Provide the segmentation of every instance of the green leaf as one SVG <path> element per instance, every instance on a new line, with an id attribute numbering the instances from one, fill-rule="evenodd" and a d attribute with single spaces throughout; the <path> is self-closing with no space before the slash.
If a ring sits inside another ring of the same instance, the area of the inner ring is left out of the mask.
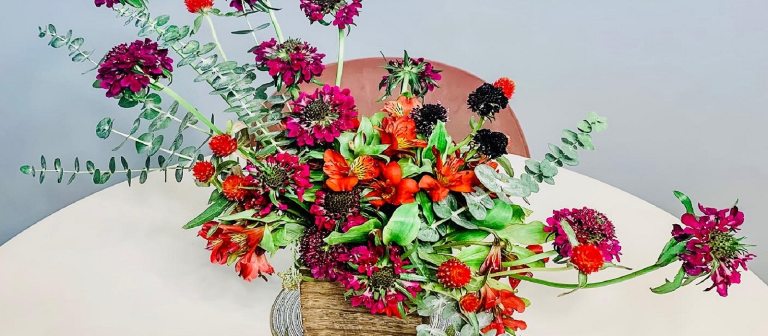
<path id="1" fill-rule="evenodd" d="M 679 255 L 686 250 L 686 245 L 687 241 L 681 241 L 679 243 L 676 239 L 672 238 L 666 243 L 655 265 L 666 266 L 677 260 Z"/>
<path id="2" fill-rule="evenodd" d="M 435 215 L 433 211 L 433 204 L 425 192 L 420 191 L 416 194 L 416 198 L 417 202 L 421 205 L 422 212 L 426 220 L 427 224 L 432 225 L 435 221 Z"/>
<path id="3" fill-rule="evenodd" d="M 347 232 L 343 233 L 339 232 L 332 232 L 325 240 L 326 244 L 333 245 L 346 243 L 361 242 L 367 241 L 370 232 L 381 227 L 381 222 L 377 219 L 371 219 L 361 225 L 350 228 Z"/>
<path id="4" fill-rule="evenodd" d="M 151 133 L 144 133 L 137 138 L 141 141 L 135 141 L 135 146 L 137 153 L 141 154 L 142 153 L 148 152 L 151 150 L 151 146 L 150 146 L 154 140 L 155 136 Z"/>
<path id="5" fill-rule="evenodd" d="M 462 249 L 456 254 L 456 258 L 468 265 L 472 269 L 476 271 L 479 270 L 480 267 L 490 251 L 490 247 L 482 245 L 472 245 L 474 246 L 469 246 Z"/>
<path id="6" fill-rule="evenodd" d="M 233 214 L 216 218 L 215 221 L 221 222 L 224 221 L 228 221 L 249 220 L 253 220 L 253 216 L 257 211 L 253 209 L 249 209 L 251 210 L 247 210 Z"/>
<path id="7" fill-rule="evenodd" d="M 514 243 L 522 245 L 532 245 L 541 244 L 547 241 L 548 233 L 544 231 L 545 224 L 539 221 L 535 221 L 527 224 L 512 224 L 497 232 L 500 237 Z"/>
<path id="8" fill-rule="evenodd" d="M 108 138 L 111 133 L 113 124 L 113 122 L 112 118 L 106 117 L 108 118 L 103 118 L 97 125 L 96 130 L 96 134 L 99 138 L 104 139 Z"/>
<path id="9" fill-rule="evenodd" d="M 122 95 L 118 102 L 118 106 L 122 107 L 123 108 L 132 108 L 138 105 L 138 101 L 135 100 L 125 95 Z"/>
<path id="10" fill-rule="evenodd" d="M 651 288 L 651 292 L 658 294 L 666 294 L 678 289 L 683 285 L 683 281 L 686 275 L 682 266 L 678 271 L 673 280 L 671 281 L 665 279 L 665 283 L 657 287 Z"/>
<path id="11" fill-rule="evenodd" d="M 32 175 L 32 174 L 34 170 L 30 165 L 24 165 L 20 167 L 20 172 L 26 175 Z"/>
<path id="12" fill-rule="evenodd" d="M 416 203 L 410 203 L 398 207 L 394 212 L 383 230 L 383 242 L 386 244 L 393 242 L 401 246 L 406 246 L 412 243 L 417 237 L 421 224 L 421 220 L 419 214 L 419 205 Z"/>
<path id="13" fill-rule="evenodd" d="M 500 230 L 504 228 L 509 224 L 515 222 L 520 223 L 521 221 L 520 217 L 524 217 L 524 213 L 521 207 L 509 204 L 499 199 L 494 199 L 494 205 L 488 212 L 484 219 L 480 220 L 476 219 L 472 222 L 478 226 L 496 230 Z"/>
<path id="14" fill-rule="evenodd" d="M 579 245 L 579 241 L 578 240 L 575 232 L 571 225 L 565 220 L 561 220 L 561 226 L 566 234 L 567 237 L 572 247 L 573 246 L 574 247 Z"/>
<path id="15" fill-rule="evenodd" d="M 454 242 L 477 241 L 482 241 L 490 235 L 490 233 L 486 231 L 482 230 L 459 230 L 448 235 L 445 239 L 449 242 Z"/>
<path id="16" fill-rule="evenodd" d="M 189 229 L 197 227 L 203 225 L 203 224 L 212 220 L 218 216 L 233 203 L 223 197 L 221 197 L 216 199 L 210 204 L 208 208 L 196 217 L 183 226 L 184 229 Z M 142 176 L 144 176 L 144 171 L 142 171 Z"/>
<path id="17" fill-rule="evenodd" d="M 267 224 L 267 226 L 265 226 L 264 235 L 260 243 L 260 247 L 267 251 L 267 252 L 272 253 L 276 252 L 278 249 L 274 242 L 272 233 L 270 228 Z"/>
<path id="18" fill-rule="evenodd" d="M 274 243 L 277 246 L 284 247 L 289 245 L 295 241 L 300 238 L 304 231 L 304 226 L 294 223 L 287 223 L 282 227 L 275 231 L 273 235 Z"/>
<path id="19" fill-rule="evenodd" d="M 682 203 L 685 208 L 687 213 L 691 214 L 695 214 L 694 208 L 692 204 L 692 201 L 689 196 L 688 196 L 682 192 L 678 191 L 674 191 L 674 194 L 677 199 Z"/>
<path id="20" fill-rule="evenodd" d="M 422 158 L 431 160 L 435 159 L 433 154 L 431 148 L 435 147 L 442 155 L 447 154 L 448 148 L 451 144 L 452 141 L 450 135 L 449 136 L 444 122 L 438 120 L 438 122 L 428 140 L 427 148 L 422 152 Z"/>

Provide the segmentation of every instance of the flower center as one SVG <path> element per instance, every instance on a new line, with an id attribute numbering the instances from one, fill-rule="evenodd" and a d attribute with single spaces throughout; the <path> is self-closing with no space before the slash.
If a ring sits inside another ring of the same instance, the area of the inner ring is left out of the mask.
<path id="1" fill-rule="evenodd" d="M 289 180 L 289 174 L 283 167 L 276 166 L 264 169 L 261 179 L 267 186 L 274 188 L 278 188 L 284 185 Z"/>
<path id="2" fill-rule="evenodd" d="M 393 287 L 396 279 L 393 269 L 390 267 L 384 267 L 373 273 L 370 278 L 370 286 L 375 289 L 380 290 L 386 290 Z"/>
<path id="3" fill-rule="evenodd" d="M 329 212 L 335 214 L 346 214 L 357 208 L 359 204 L 355 196 L 356 191 L 341 192 L 337 192 L 329 191 L 325 194 L 324 201 L 324 208 Z"/>
<path id="4" fill-rule="evenodd" d="M 316 122 L 322 121 L 326 119 L 331 113 L 331 109 L 329 105 L 320 99 L 317 99 L 308 104 L 305 108 L 303 112 L 303 116 L 307 121 Z"/>
<path id="5" fill-rule="evenodd" d="M 713 256 L 718 259 L 729 259 L 737 257 L 742 251 L 740 240 L 731 234 L 727 232 L 715 231 L 710 234 L 710 239 L 709 244 L 712 250 Z"/>
<path id="6" fill-rule="evenodd" d="M 330 13 L 338 5 L 343 1 L 339 0 L 315 0 L 315 4 L 316 4 L 322 8 L 322 12 L 326 14 Z"/>

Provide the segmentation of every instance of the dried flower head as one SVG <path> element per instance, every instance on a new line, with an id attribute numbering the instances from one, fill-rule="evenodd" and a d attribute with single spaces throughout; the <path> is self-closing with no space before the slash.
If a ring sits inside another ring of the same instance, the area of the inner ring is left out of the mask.
<path id="1" fill-rule="evenodd" d="M 497 158 L 503 155 L 507 154 L 508 138 L 504 133 L 492 131 L 487 129 L 481 129 L 473 136 L 472 143 L 479 153 L 493 159 Z"/>
<path id="2" fill-rule="evenodd" d="M 467 102 L 471 110 L 481 116 L 488 119 L 494 119 L 496 114 L 500 112 L 503 109 L 507 108 L 509 100 L 506 96 L 503 90 L 488 83 L 484 83 L 469 95 Z"/>
<path id="3" fill-rule="evenodd" d="M 448 110 L 440 104 L 426 104 L 421 107 L 415 108 L 410 114 L 416 125 L 416 129 L 418 134 L 428 139 L 438 122 L 448 122 Z"/>

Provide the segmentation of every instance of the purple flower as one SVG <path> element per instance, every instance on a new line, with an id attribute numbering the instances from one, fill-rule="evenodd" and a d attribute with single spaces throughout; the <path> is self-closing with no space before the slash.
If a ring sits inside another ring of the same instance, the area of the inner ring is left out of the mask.
<path id="1" fill-rule="evenodd" d="M 130 44 L 121 44 L 115 47 L 107 54 L 103 63 L 99 66 L 97 78 L 100 82 L 100 87 L 107 90 L 106 97 L 116 97 L 128 90 L 133 93 L 137 93 L 148 87 L 151 81 L 161 78 L 167 78 L 173 69 L 173 60 L 169 58 L 167 49 L 159 49 L 157 43 L 149 39 L 135 41 Z"/>
<path id="2" fill-rule="evenodd" d="M 120 3 L 120 0 L 95 0 L 95 5 L 98 7 L 102 7 L 100 6 L 106 5 L 107 8 L 113 8 L 114 5 Z"/>
<path id="3" fill-rule="evenodd" d="M 615 235 L 615 228 L 611 221 L 603 214 L 593 209 L 585 207 L 581 209 L 564 209 L 557 211 L 553 211 L 553 216 L 547 219 L 547 226 L 545 226 L 544 231 L 554 233 L 554 247 L 562 257 L 570 257 L 573 248 L 562 226 L 561 222 L 566 221 L 573 229 L 580 244 L 589 244 L 597 246 L 601 252 L 605 262 L 611 262 L 614 258 L 619 262 L 621 246 Z"/>
<path id="4" fill-rule="evenodd" d="M 283 43 L 279 43 L 273 38 L 258 45 L 251 50 L 255 54 L 256 65 L 262 70 L 268 71 L 271 76 L 276 79 L 280 78 L 285 85 L 290 86 L 297 84 L 310 82 L 312 78 L 321 75 L 325 67 L 322 62 L 326 54 L 318 53 L 316 48 L 305 42 L 295 39 L 289 39 Z"/>
<path id="5" fill-rule="evenodd" d="M 735 236 L 744 220 L 744 214 L 735 207 L 728 209 L 718 210 L 714 208 L 707 208 L 699 204 L 699 208 L 703 215 L 699 216 L 689 213 L 682 215 L 681 222 L 684 226 L 674 225 L 672 235 L 676 240 L 681 242 L 686 241 L 686 250 L 678 256 L 683 263 L 683 270 L 688 275 L 694 277 L 709 275 L 714 284 L 705 290 L 716 288 L 719 295 L 727 297 L 729 285 L 740 283 L 741 279 L 739 269 L 747 270 L 747 262 L 753 259 L 755 255 L 749 253 L 745 245 L 740 242 L 744 239 Z"/>
<path id="6" fill-rule="evenodd" d="M 259 0 L 232 0 L 230 3 L 230 7 L 231 7 L 239 11 L 244 11 L 244 5 L 246 4 L 251 7 L 253 7 L 257 2 L 258 4 Z"/>
<path id="7" fill-rule="evenodd" d="M 357 127 L 359 123 L 357 118 L 358 114 L 354 99 L 350 94 L 349 89 L 341 89 L 336 86 L 325 85 L 310 95 L 302 91 L 294 103 L 292 113 L 287 116 L 286 121 L 287 137 L 295 138 L 299 146 L 312 146 L 316 144 L 331 143 L 343 132 L 353 130 Z"/>
<path id="8" fill-rule="evenodd" d="M 323 280 L 329 280 L 334 281 L 345 275 L 345 265 L 341 260 L 343 255 L 348 254 L 347 249 L 343 244 L 328 246 L 323 240 L 331 233 L 321 229 L 310 226 L 306 230 L 300 241 L 299 248 L 300 255 L 299 259 L 301 263 L 309 269 L 313 278 Z"/>
<path id="9" fill-rule="evenodd" d="M 359 11 L 362 7 L 362 0 L 353 0 L 350 2 L 343 0 L 301 0 L 300 8 L 304 11 L 305 15 L 310 21 L 310 23 L 319 22 L 326 24 L 323 18 L 332 13 L 334 17 L 332 24 L 340 29 L 344 29 L 349 25 L 354 25 L 354 18 L 359 15 Z"/>

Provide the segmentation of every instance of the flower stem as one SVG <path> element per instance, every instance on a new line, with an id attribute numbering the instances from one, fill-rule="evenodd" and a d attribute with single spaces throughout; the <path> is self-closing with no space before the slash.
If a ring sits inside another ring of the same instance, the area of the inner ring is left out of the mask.
<path id="1" fill-rule="evenodd" d="M 340 87 L 342 78 L 344 63 L 344 59 L 345 39 L 346 35 L 344 29 L 338 29 L 338 38 L 339 42 L 338 49 L 339 47 L 338 53 L 337 68 L 335 85 Z"/>
<path id="2" fill-rule="evenodd" d="M 505 277 L 510 276 L 510 277 L 516 274 L 530 272 L 547 272 L 566 271 L 574 269 L 568 265 L 564 267 L 559 267 L 555 268 L 553 267 L 531 268 L 527 268 L 510 270 L 501 272 L 493 273 L 489 275 L 492 278 L 501 278 Z"/>
<path id="3" fill-rule="evenodd" d="M 219 129 L 207 118 L 198 110 L 174 91 L 168 87 L 157 81 L 153 81 L 153 85 L 169 96 L 175 100 L 195 117 L 212 131 L 218 134 L 224 133 Z"/>
<path id="4" fill-rule="evenodd" d="M 557 288 L 567 289 L 586 288 L 595 288 L 607 286 L 629 280 L 654 271 L 662 268 L 662 266 L 656 265 L 652 265 L 631 273 L 616 278 L 598 282 L 589 283 L 582 287 L 577 284 L 571 283 L 562 283 L 549 281 L 530 277 L 513 274 L 510 274 L 509 277 L 542 285 Z"/>
<path id="5" fill-rule="evenodd" d="M 225 51 L 224 51 L 220 42 L 213 22 L 209 14 L 205 13 L 201 15 L 204 15 L 209 26 L 213 40 L 217 47 L 219 51 L 219 53 L 224 60 L 224 61 L 228 61 Z"/>
<path id="6" fill-rule="evenodd" d="M 510 267 L 524 265 L 550 257 L 556 256 L 558 254 L 557 251 L 549 251 L 541 253 L 525 258 L 524 258 L 510 262 L 505 262 L 501 265 L 505 267 Z"/>
<path id="7" fill-rule="evenodd" d="M 276 34 L 277 39 L 279 43 L 283 43 L 284 39 L 282 31 L 275 14 L 271 4 L 269 0 L 264 0 L 264 4 L 266 5 L 270 18 L 271 22 Z"/>

